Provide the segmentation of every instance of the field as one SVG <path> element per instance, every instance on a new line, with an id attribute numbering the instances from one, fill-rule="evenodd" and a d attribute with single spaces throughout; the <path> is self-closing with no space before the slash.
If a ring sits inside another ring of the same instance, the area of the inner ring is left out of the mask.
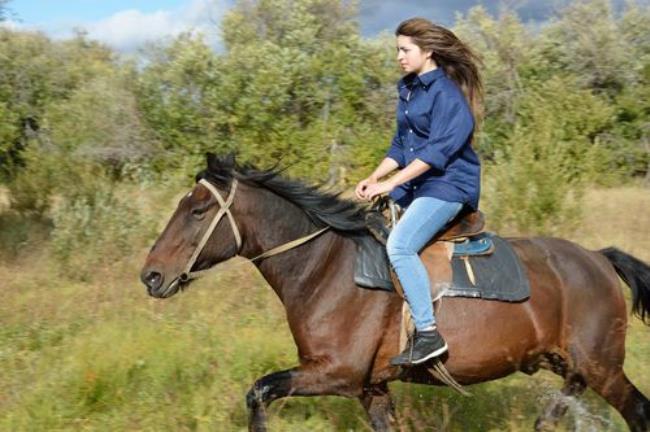
<path id="1" fill-rule="evenodd" d="M 2 299 L 0 307 L 0 430 L 25 431 L 95 430 L 194 431 L 245 431 L 247 423 L 244 396 L 250 385 L 261 375 L 295 365 L 296 352 L 284 318 L 281 304 L 250 263 L 237 259 L 223 264 L 211 276 L 192 285 L 189 290 L 166 301 L 150 299 L 137 277 L 148 248 L 143 247 L 135 256 L 94 270 L 87 281 L 62 272 L 44 244 L 32 243 L 12 254 L 6 252 L 0 266 Z M 498 382 L 469 387 L 474 396 L 466 399 L 447 389 L 391 383 L 398 414 L 398 430 L 471 431 L 530 431 L 544 401 L 557 396 L 561 380 L 544 370 L 531 378 L 520 373 Z M 592 249 L 614 245 L 650 263 L 650 190 L 637 186 L 589 191 L 580 228 L 566 236 Z M 284 399 L 273 404 L 270 410 L 270 428 L 275 431 L 371 430 L 357 401 L 333 397 Z M 578 401 L 571 401 L 571 409 L 560 430 L 581 431 L 626 430 L 621 418 L 594 394 L 589 393 Z M 625 370 L 642 392 L 650 396 L 650 330 L 636 318 L 630 320 Z M 156 195 L 151 192 L 149 200 L 161 216 L 156 218 L 162 228 L 176 201 L 177 194 Z"/>

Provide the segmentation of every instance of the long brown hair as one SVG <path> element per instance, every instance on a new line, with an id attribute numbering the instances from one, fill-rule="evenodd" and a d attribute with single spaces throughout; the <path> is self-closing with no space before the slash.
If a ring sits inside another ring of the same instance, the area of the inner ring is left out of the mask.
<path id="1" fill-rule="evenodd" d="M 468 102 L 475 121 L 475 130 L 479 129 L 483 116 L 483 100 L 484 92 L 482 79 L 478 68 L 483 65 L 481 58 L 451 31 L 424 18 L 416 17 L 401 22 L 395 32 L 396 36 L 406 36 L 411 38 L 413 43 L 422 50 L 432 52 L 432 58 L 438 66 L 443 68 L 448 77 L 454 81 L 462 90 Z"/>

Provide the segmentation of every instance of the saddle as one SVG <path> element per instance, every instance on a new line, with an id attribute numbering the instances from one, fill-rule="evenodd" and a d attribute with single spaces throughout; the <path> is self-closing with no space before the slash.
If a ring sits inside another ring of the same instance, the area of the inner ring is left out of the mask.
<path id="1" fill-rule="evenodd" d="M 470 237 L 476 236 L 481 233 L 485 232 L 485 219 L 484 215 L 481 211 L 475 210 L 477 211 L 470 211 L 462 212 L 443 230 L 442 234 L 438 236 L 438 240 L 447 241 L 455 241 L 462 238 L 463 239 Z"/>
<path id="2" fill-rule="evenodd" d="M 485 232 L 485 219 L 484 214 L 480 211 L 474 211 L 463 209 L 432 241 L 437 241 L 468 242 L 469 238 L 477 236 Z M 395 204 L 386 197 L 382 197 L 376 201 L 366 215 L 366 224 L 368 229 L 379 242 L 385 245 L 392 226 L 396 224 L 400 211 Z"/>
<path id="3" fill-rule="evenodd" d="M 518 257 L 509 241 L 485 230 L 485 216 L 479 211 L 466 211 L 462 212 L 454 219 L 420 251 L 420 256 L 427 265 L 427 270 L 430 274 L 432 295 L 434 301 L 442 296 L 455 297 L 468 297 L 508 301 L 521 301 L 529 296 L 529 286 L 527 277 Z M 400 209 L 386 197 L 374 203 L 372 208 L 366 213 L 366 224 L 371 235 L 359 244 L 355 274 L 355 282 L 362 287 L 396 291 L 403 296 L 398 279 L 391 269 L 385 249 L 390 230 L 397 222 Z"/>

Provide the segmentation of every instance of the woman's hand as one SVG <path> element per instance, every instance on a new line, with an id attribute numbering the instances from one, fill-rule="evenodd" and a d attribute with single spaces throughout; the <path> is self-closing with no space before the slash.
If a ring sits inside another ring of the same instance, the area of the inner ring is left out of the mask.
<path id="1" fill-rule="evenodd" d="M 372 184 L 376 184 L 377 183 L 377 179 L 371 176 L 359 182 L 355 189 L 355 194 L 357 198 L 361 200 L 366 199 L 365 194 L 365 192 L 368 186 Z"/>
<path id="2" fill-rule="evenodd" d="M 389 193 L 396 187 L 394 183 L 390 181 L 385 181 L 383 182 L 375 183 L 367 185 L 363 193 L 363 198 L 369 201 L 371 201 L 374 197 L 382 194 Z"/>

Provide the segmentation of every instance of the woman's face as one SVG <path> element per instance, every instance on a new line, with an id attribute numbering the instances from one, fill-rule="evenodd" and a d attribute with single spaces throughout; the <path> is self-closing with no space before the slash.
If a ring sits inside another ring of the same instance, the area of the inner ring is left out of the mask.
<path id="1" fill-rule="evenodd" d="M 414 72 L 418 74 L 435 63 L 430 59 L 431 53 L 430 51 L 422 51 L 417 45 L 413 43 L 411 37 L 400 35 L 398 35 L 396 40 L 397 46 L 397 59 L 400 66 L 405 73 L 409 73 Z"/>

